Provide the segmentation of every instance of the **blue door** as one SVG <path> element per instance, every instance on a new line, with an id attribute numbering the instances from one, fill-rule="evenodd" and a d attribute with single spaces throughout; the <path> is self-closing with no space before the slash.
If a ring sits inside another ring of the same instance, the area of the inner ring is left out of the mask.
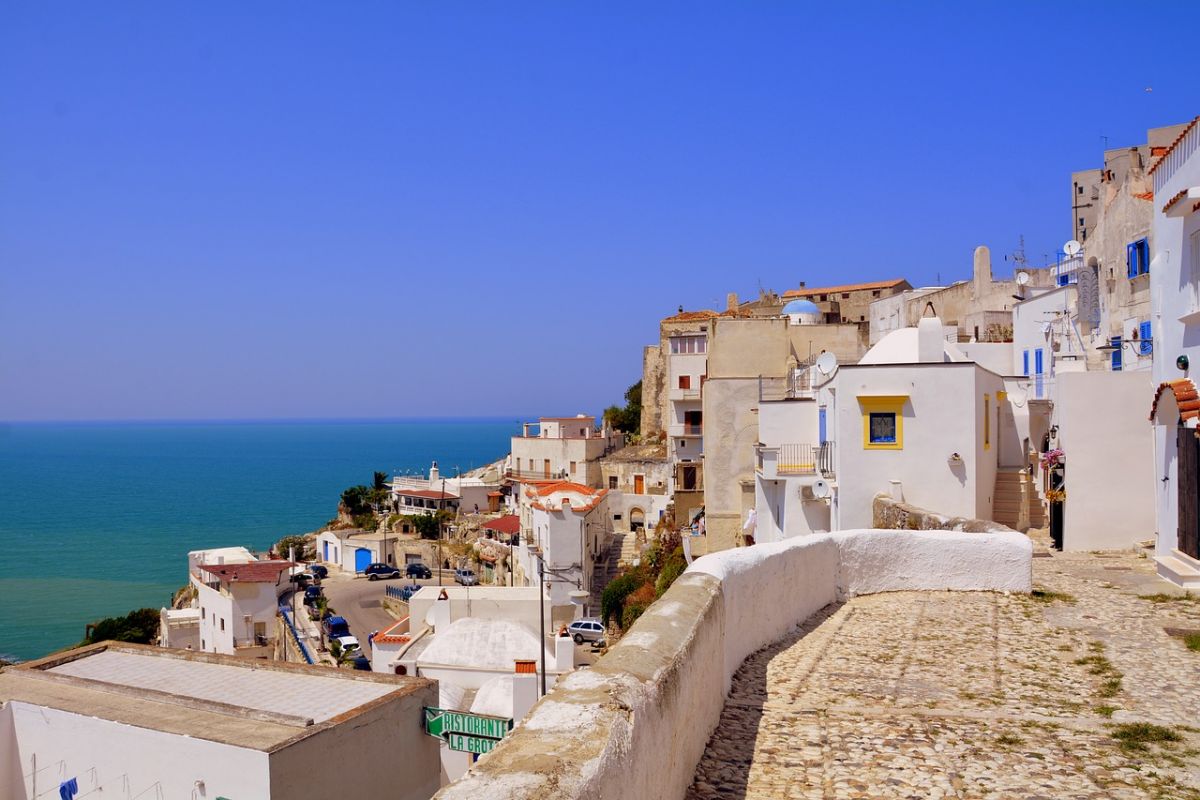
<path id="1" fill-rule="evenodd" d="M 322 542 L 323 548 L 323 556 L 322 560 L 329 563 L 329 542 L 327 541 Z"/>
<path id="2" fill-rule="evenodd" d="M 1038 347 L 1035 351 L 1035 397 L 1040 399 L 1044 397 L 1044 389 L 1043 378 L 1044 372 L 1043 349 Z"/>
<path id="3" fill-rule="evenodd" d="M 357 548 L 355 552 L 355 572 L 363 572 L 371 562 L 371 551 L 365 548 Z"/>

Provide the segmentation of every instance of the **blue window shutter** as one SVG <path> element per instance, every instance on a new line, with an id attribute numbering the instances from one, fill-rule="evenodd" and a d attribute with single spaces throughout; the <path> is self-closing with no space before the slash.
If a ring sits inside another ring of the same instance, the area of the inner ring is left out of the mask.
<path id="1" fill-rule="evenodd" d="M 827 410 L 824 406 L 819 409 L 819 444 L 825 444 L 827 440 L 827 418 L 826 416 Z"/>
<path id="2" fill-rule="evenodd" d="M 1023 365 L 1023 375 L 1027 377 L 1030 375 L 1029 365 L 1030 366 L 1029 352 L 1028 348 L 1023 351 L 1022 361 Z"/>
<path id="3" fill-rule="evenodd" d="M 1152 354 L 1153 346 L 1152 340 L 1151 321 L 1140 322 L 1139 329 L 1140 349 L 1139 351 L 1141 355 L 1148 355 Z"/>
<path id="4" fill-rule="evenodd" d="M 1038 376 L 1044 373 L 1043 349 L 1038 347 L 1035 351 L 1035 372 Z"/>
<path id="5" fill-rule="evenodd" d="M 1122 367 L 1122 337 L 1115 336 L 1110 339 L 1110 344 L 1115 347 L 1111 354 L 1111 371 L 1121 371 Z"/>
<path id="6" fill-rule="evenodd" d="M 1139 267 L 1139 274 L 1145 274 L 1149 272 L 1149 254 L 1148 239 L 1144 238 L 1138 241 L 1139 258 L 1140 262 Z"/>
<path id="7" fill-rule="evenodd" d="M 1132 279 L 1137 276 L 1137 266 L 1136 243 L 1127 244 L 1127 276 Z"/>

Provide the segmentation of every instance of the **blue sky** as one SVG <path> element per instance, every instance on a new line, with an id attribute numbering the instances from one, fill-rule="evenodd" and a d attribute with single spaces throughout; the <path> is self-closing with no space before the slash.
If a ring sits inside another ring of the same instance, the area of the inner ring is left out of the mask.
<path id="1" fill-rule="evenodd" d="M 1147 129 L 1200 114 L 1200 87 L 1189 65 L 1200 5 L 1177 4 L 1148 15 L 1134 3 L 863 4 L 705 3 L 555 3 L 4 4 L 0 14 L 0 419 L 84 419 L 440 416 L 574 413 L 610 404 L 640 375 L 641 348 L 657 337 L 657 320 L 677 307 L 719 306 L 727 293 L 903 276 L 916 284 L 967 277 L 975 244 L 989 244 L 998 263 L 1024 233 L 1030 258 L 1040 260 L 1070 238 L 1069 172 L 1098 164 L 1102 148 L 1139 143 Z"/>

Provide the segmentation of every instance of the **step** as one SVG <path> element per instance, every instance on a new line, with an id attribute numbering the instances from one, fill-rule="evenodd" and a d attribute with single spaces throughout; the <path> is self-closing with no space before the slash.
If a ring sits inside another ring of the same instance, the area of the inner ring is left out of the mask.
<path id="1" fill-rule="evenodd" d="M 1183 588 L 1191 590 L 1200 590 L 1200 571 L 1180 559 L 1173 556 L 1159 556 L 1155 558 L 1159 576 Z"/>

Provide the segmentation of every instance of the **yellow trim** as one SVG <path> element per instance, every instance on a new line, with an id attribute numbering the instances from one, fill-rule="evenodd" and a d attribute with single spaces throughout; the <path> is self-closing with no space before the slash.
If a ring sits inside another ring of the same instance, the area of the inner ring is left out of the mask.
<path id="1" fill-rule="evenodd" d="M 858 396 L 858 402 L 862 408 L 863 430 L 863 447 L 867 450 L 898 450 L 903 449 L 903 407 L 909 396 L 903 395 L 889 395 L 885 396 Z M 892 443 L 872 443 L 870 439 L 870 413 L 891 413 L 895 414 L 896 430 L 896 441 Z"/>
<path id="2" fill-rule="evenodd" d="M 990 417 L 991 405 L 991 398 L 990 394 L 983 394 L 984 413 L 983 448 L 986 451 L 990 449 L 991 415 Z"/>

